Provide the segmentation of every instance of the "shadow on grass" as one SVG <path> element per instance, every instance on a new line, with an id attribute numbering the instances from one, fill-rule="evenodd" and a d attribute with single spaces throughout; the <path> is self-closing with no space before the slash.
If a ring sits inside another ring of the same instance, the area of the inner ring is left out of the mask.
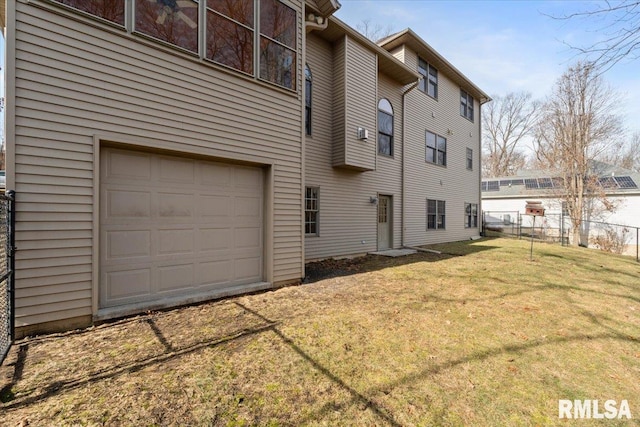
<path id="1" fill-rule="evenodd" d="M 320 363 L 308 352 L 304 350 L 275 326 L 271 329 L 279 338 L 301 357 L 327 378 L 344 390 L 348 392 L 351 397 L 347 402 L 339 403 L 331 401 L 326 403 L 317 411 L 302 420 L 296 420 L 300 424 L 304 424 L 321 419 L 323 415 L 340 410 L 352 404 L 362 404 L 369 409 L 382 421 L 393 426 L 402 426 L 390 410 L 375 402 L 375 397 L 381 393 L 388 394 L 390 390 L 427 379 L 444 371 L 473 362 L 481 361 L 505 354 L 520 353 L 544 346 L 561 345 L 576 342 L 600 340 L 617 340 L 640 343 L 640 337 L 635 337 L 618 331 L 611 327 L 602 324 L 594 314 L 587 311 L 582 312 L 591 322 L 608 330 L 610 333 L 581 334 L 567 337 L 561 337 L 550 339 L 542 339 L 520 344 L 508 344 L 476 352 L 468 356 L 457 358 L 427 367 L 411 375 L 406 375 L 382 385 L 371 388 L 363 392 L 357 390 Z M 258 312 L 235 301 L 236 305 L 266 322 L 273 322 Z"/>
<path id="2" fill-rule="evenodd" d="M 217 337 L 180 348 L 175 348 L 170 345 L 154 321 L 153 314 L 143 320 L 148 324 L 156 337 L 165 348 L 165 352 L 156 356 L 145 358 L 95 371 L 81 378 L 69 379 L 54 381 L 35 394 L 28 395 L 15 398 L 11 390 L 22 378 L 24 367 L 26 361 L 29 344 L 24 344 L 19 347 L 17 361 L 13 364 L 14 374 L 9 384 L 3 387 L 0 392 L 1 402 L 6 404 L 1 408 L 10 409 L 25 407 L 54 396 L 60 393 L 72 390 L 85 385 L 140 371 L 146 367 L 170 361 L 201 350 L 207 348 L 213 348 L 237 340 L 273 330 L 275 323 L 269 323 L 258 327 L 241 329 L 222 337 Z"/>
<path id="3" fill-rule="evenodd" d="M 96 371 L 82 377 L 53 381 L 40 389 L 30 391 L 27 395 L 16 398 L 12 395 L 11 388 L 22 379 L 25 362 L 28 356 L 31 343 L 24 344 L 19 347 L 11 384 L 5 386 L 0 394 L 5 403 L 3 410 L 21 408 L 86 385 L 108 380 L 121 375 L 137 372 L 149 366 L 164 363 L 205 349 L 227 344 L 239 339 L 246 339 L 267 332 L 273 334 L 314 369 L 350 396 L 347 402 L 327 402 L 306 418 L 294 421 L 299 425 L 322 419 L 323 415 L 329 414 L 353 404 L 361 405 L 368 409 L 384 424 L 395 426 L 402 425 L 393 410 L 376 401 L 380 393 L 387 393 L 393 389 L 428 379 L 434 375 L 474 361 L 480 361 L 505 354 L 525 352 L 543 346 L 558 346 L 574 342 L 601 340 L 621 340 L 640 344 L 640 338 L 621 332 L 606 324 L 596 315 L 582 308 L 581 313 L 594 325 L 605 329 L 605 331 L 552 338 L 539 339 L 525 343 L 511 344 L 502 344 L 458 358 L 455 354 L 448 360 L 438 363 L 428 361 L 414 372 L 397 378 L 392 378 L 386 383 L 364 390 L 357 389 L 317 360 L 313 353 L 303 348 L 279 328 L 279 323 L 263 315 L 258 311 L 234 300 L 234 305 L 259 320 L 259 325 L 252 328 L 239 328 L 225 336 L 219 336 L 183 347 L 171 345 L 154 319 L 154 314 L 139 320 L 147 325 L 164 348 L 163 353 Z M 566 287 L 549 285 L 541 286 L 539 290 L 554 288 L 566 289 Z M 576 305 L 569 295 L 565 295 L 568 303 Z"/>
<path id="4" fill-rule="evenodd" d="M 415 254 L 397 257 L 391 257 L 369 254 L 361 257 L 349 259 L 329 259 L 307 263 L 305 267 L 305 278 L 302 284 L 310 284 L 326 279 L 376 271 L 388 268 L 408 265 L 423 262 L 438 262 L 456 257 L 469 255 L 493 249 L 500 249 L 496 246 L 477 245 L 478 242 L 485 242 L 492 239 L 486 238 L 481 240 L 456 242 L 447 244 L 429 245 L 422 247 L 426 249 L 440 251 L 440 254 L 429 252 L 419 252 Z"/>
<path id="5" fill-rule="evenodd" d="M 602 328 L 603 332 L 585 333 L 555 338 L 541 339 L 519 344 L 502 344 L 462 357 L 458 354 L 452 354 L 450 359 L 439 363 L 427 361 L 421 366 L 416 366 L 416 372 L 398 378 L 394 378 L 382 385 L 363 390 L 359 390 L 320 362 L 313 354 L 282 332 L 278 322 L 267 318 L 256 310 L 234 300 L 233 304 L 260 320 L 260 325 L 250 328 L 239 326 L 231 332 L 185 346 L 171 345 L 152 315 L 136 320 L 146 323 L 163 347 L 161 354 L 97 370 L 81 377 L 69 378 L 51 382 L 44 387 L 28 391 L 25 395 L 16 397 L 12 393 L 12 388 L 22 379 L 25 363 L 29 355 L 30 346 L 35 342 L 20 345 L 18 351 L 11 382 L 0 391 L 0 400 L 5 403 L 3 409 L 22 408 L 65 392 L 84 386 L 142 370 L 146 367 L 171 361 L 207 348 L 211 348 L 259 335 L 266 332 L 271 332 L 302 359 L 335 385 L 349 394 L 350 400 L 340 403 L 328 402 L 305 419 L 295 421 L 299 425 L 319 420 L 324 415 L 354 403 L 369 408 L 382 423 L 397 426 L 401 425 L 391 409 L 376 401 L 380 393 L 409 384 L 429 379 L 433 375 L 473 361 L 481 361 L 504 354 L 523 352 L 544 346 L 560 346 L 568 343 L 598 340 L 621 340 L 640 344 L 640 337 L 621 332 L 606 323 L 607 319 L 581 308 L 579 313 L 590 321 L 594 326 Z M 402 258 L 390 258 L 374 256 L 369 265 L 358 260 L 358 264 L 365 264 L 358 269 L 349 270 L 346 275 L 421 262 L 433 262 L 453 258 L 463 252 L 467 254 L 495 248 L 487 245 L 476 246 L 460 243 L 458 254 L 440 254 L 422 253 Z M 539 285 L 482 297 L 477 300 L 501 299 L 508 296 L 531 292 L 540 292 L 552 290 L 565 290 L 629 299 L 640 302 L 638 297 L 551 283 L 544 283 Z M 431 294 L 430 299 L 441 301 L 459 301 Z M 569 293 L 562 293 L 568 304 L 577 305 Z M 464 298 L 464 302 L 475 299 Z"/>

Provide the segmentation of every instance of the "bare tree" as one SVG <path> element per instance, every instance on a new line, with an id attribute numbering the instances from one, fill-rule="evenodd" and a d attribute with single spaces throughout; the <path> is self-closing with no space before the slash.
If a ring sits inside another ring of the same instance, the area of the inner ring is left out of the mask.
<path id="1" fill-rule="evenodd" d="M 615 210 L 615 205 L 606 195 L 595 169 L 596 160 L 601 159 L 615 145 L 617 139 L 623 134 L 622 121 L 616 110 L 616 97 L 611 88 L 606 84 L 591 63 L 580 62 L 570 68 L 558 79 L 550 96 L 544 105 L 544 112 L 537 128 L 536 143 L 536 154 L 539 162 L 555 175 L 554 182 L 556 188 L 554 196 L 562 201 L 570 219 L 572 227 L 572 245 L 586 245 L 588 241 L 588 233 L 584 233 L 583 220 L 592 218 L 598 210 L 609 211 Z"/>
<path id="2" fill-rule="evenodd" d="M 566 20 L 587 20 L 591 26 L 590 30 L 601 33 L 604 37 L 593 44 L 581 46 L 568 45 L 583 55 L 602 71 L 607 70 L 623 59 L 628 57 L 633 60 L 637 59 L 640 55 L 640 1 L 634 0 L 625 0 L 613 2 L 606 0 L 602 2 L 596 2 L 594 9 L 558 16 L 551 16 L 555 19 Z"/>
<path id="3" fill-rule="evenodd" d="M 483 107 L 482 123 L 483 127 L 483 175 L 487 177 L 495 177 L 513 175 L 519 169 L 523 168 L 526 163 L 526 157 L 522 150 L 523 140 L 530 135 L 540 114 L 540 102 L 533 100 L 530 93 L 520 92 L 518 93 L 510 93 L 504 96 L 494 96 L 493 101 Z"/>
<path id="4" fill-rule="evenodd" d="M 377 23 L 372 23 L 370 19 L 363 19 L 360 23 L 356 24 L 356 30 L 370 40 L 376 42 L 385 38 L 392 34 L 392 29 L 391 25 L 382 26 L 381 24 Z"/>
<path id="5" fill-rule="evenodd" d="M 626 169 L 637 172 L 640 172 L 640 132 L 636 132 L 631 138 L 620 141 L 613 150 L 612 149 L 603 160 L 608 163 Z"/>

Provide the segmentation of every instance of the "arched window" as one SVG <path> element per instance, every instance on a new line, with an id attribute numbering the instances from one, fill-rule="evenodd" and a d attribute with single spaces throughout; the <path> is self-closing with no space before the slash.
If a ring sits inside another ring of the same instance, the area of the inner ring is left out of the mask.
<path id="1" fill-rule="evenodd" d="M 394 131 L 393 116 L 393 109 L 391 104 L 388 100 L 383 98 L 378 102 L 378 153 L 384 155 L 393 156 L 394 152 L 394 148 L 393 135 Z"/>
<path id="2" fill-rule="evenodd" d="M 306 135 L 311 135 L 311 126 L 312 92 L 312 74 L 310 69 L 308 65 L 305 65 L 305 127 Z"/>

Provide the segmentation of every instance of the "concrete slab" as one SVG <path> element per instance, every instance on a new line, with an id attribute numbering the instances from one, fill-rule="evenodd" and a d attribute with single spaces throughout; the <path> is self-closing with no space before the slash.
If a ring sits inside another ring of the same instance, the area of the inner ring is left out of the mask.
<path id="1" fill-rule="evenodd" d="M 417 253 L 417 251 L 412 249 L 391 249 L 389 250 L 380 251 L 374 252 L 370 252 L 370 254 L 391 257 L 397 257 L 409 255 Z"/>

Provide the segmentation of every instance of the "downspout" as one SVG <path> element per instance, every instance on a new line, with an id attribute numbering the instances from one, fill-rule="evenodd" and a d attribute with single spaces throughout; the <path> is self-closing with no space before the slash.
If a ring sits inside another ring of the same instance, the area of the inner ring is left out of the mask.
<path id="1" fill-rule="evenodd" d="M 302 210 L 301 221 L 302 243 L 302 282 L 306 277 L 306 266 L 305 262 L 306 256 L 306 241 L 304 220 L 305 216 L 304 205 L 305 195 L 306 173 L 306 163 L 305 159 L 306 155 L 305 147 L 306 139 L 306 135 L 304 119 L 305 115 L 306 83 L 302 85 L 302 105 L 301 117 L 303 117 L 301 129 L 302 143 L 301 152 L 302 194 Z M 305 34 L 302 35 L 303 39 L 303 57 L 302 66 L 306 66 L 306 48 L 307 44 L 306 39 L 306 35 L 313 31 L 320 31 L 324 30 L 328 27 L 329 19 L 310 13 L 304 23 L 305 27 Z"/>
<path id="2" fill-rule="evenodd" d="M 401 184 L 402 182 L 401 193 L 402 200 L 401 207 L 401 247 L 405 247 L 405 234 L 406 190 L 405 174 L 406 150 L 405 148 L 406 144 L 406 135 L 405 131 L 406 127 L 406 95 L 418 86 L 420 80 L 417 80 L 413 83 L 402 93 L 402 124 L 401 128 L 402 134 L 402 152 L 401 175 Z"/>

